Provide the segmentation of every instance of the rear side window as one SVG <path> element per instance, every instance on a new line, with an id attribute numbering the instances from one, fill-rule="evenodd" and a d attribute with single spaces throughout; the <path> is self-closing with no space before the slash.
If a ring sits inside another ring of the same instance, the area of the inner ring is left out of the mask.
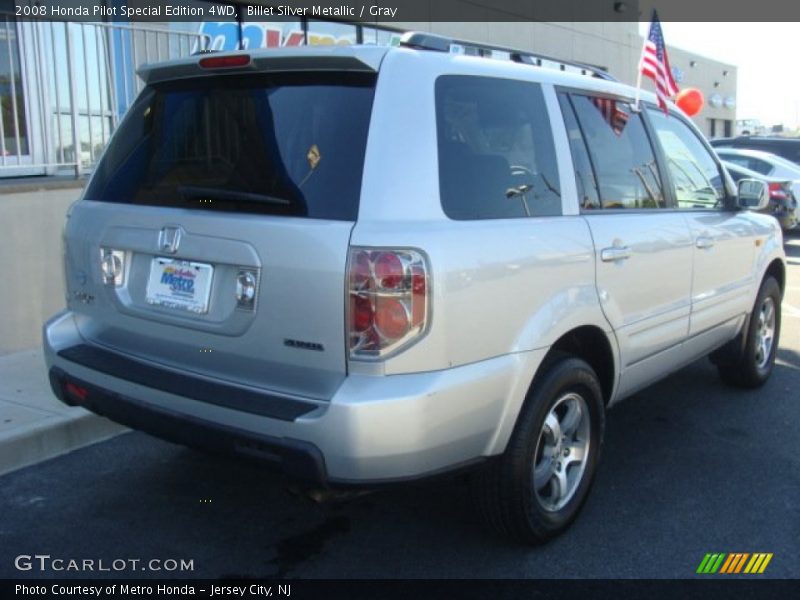
<path id="1" fill-rule="evenodd" d="M 634 112 L 626 102 L 605 97 L 569 94 L 569 98 L 589 155 L 599 190 L 601 209 L 648 209 L 665 207 L 665 200 L 654 154 L 640 115 Z M 578 135 L 574 130 L 570 133 L 573 161 L 580 166 L 581 156 L 575 152 L 580 146 L 573 138 Z M 562 99 L 562 110 L 566 109 L 566 103 Z M 572 116 L 567 119 L 568 125 Z"/>
<path id="2" fill-rule="evenodd" d="M 337 220 L 355 220 L 357 216 L 366 143 L 375 81 L 374 75 L 296 73 L 290 74 L 206 77 L 157 85 L 146 89 L 131 109 L 102 159 L 84 197 L 89 200 L 198 209 L 246 212 Z"/>
<path id="3" fill-rule="evenodd" d="M 448 217 L 459 220 L 518 218 L 561 215 L 561 200 L 557 164 L 549 120 L 541 88 L 538 84 L 504 79 L 472 76 L 440 76 L 436 83 L 436 102 L 440 193 L 443 210 Z"/>

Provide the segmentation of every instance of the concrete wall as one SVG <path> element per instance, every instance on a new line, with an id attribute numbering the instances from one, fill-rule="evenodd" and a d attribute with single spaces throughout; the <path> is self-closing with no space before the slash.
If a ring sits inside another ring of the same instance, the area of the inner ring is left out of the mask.
<path id="1" fill-rule="evenodd" d="M 65 306 L 62 268 L 62 230 L 67 209 L 80 193 L 79 189 L 56 189 L 9 193 L 0 188 L 0 222 L 2 226 L 0 238 L 0 355 L 37 347 L 41 345 L 41 328 L 45 320 Z"/>

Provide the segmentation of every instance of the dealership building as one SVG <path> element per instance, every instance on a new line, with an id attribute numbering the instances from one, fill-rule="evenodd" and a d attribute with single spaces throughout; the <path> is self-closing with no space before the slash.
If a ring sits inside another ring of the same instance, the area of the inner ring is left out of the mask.
<path id="1" fill-rule="evenodd" d="M 641 2 L 608 0 L 592 12 L 592 21 L 545 22 L 546 15 L 528 15 L 535 20 L 503 22 L 489 0 L 451 1 L 447 3 L 450 16 L 463 8 L 471 19 L 459 22 L 428 21 L 356 23 L 328 18 L 275 16 L 275 11 L 253 9 L 239 11 L 239 20 L 226 17 L 232 3 L 191 0 L 186 3 L 203 11 L 205 21 L 130 22 L 118 9 L 138 5 L 135 0 L 96 0 L 104 9 L 100 20 L 88 22 L 47 19 L 18 19 L 13 6 L 28 0 L 0 0 L 0 178 L 67 173 L 82 174 L 91 170 L 117 124 L 142 86 L 135 69 L 145 63 L 191 55 L 200 50 L 331 44 L 396 44 L 404 30 L 428 31 L 454 39 L 453 51 L 507 61 L 510 48 L 543 56 L 542 67 L 571 70 L 570 62 L 578 62 L 605 70 L 623 82 L 635 84 L 643 39 L 636 18 L 647 21 L 650 13 Z M 736 119 L 736 67 L 668 46 L 673 73 L 680 87 L 698 88 L 706 98 L 705 108 L 693 119 L 708 137 L 732 136 Z M 247 3 L 267 7 L 279 3 L 251 0 Z M 578 11 L 582 9 L 580 0 L 564 0 Z M 219 19 L 209 19 L 211 6 Z M 434 12 L 435 0 L 430 0 L 431 16 Z M 646 80 L 644 87 L 652 90 L 652 82 Z"/>

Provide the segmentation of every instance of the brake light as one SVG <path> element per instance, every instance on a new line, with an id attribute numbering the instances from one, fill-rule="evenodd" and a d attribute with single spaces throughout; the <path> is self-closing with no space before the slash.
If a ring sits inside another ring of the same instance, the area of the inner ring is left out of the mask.
<path id="1" fill-rule="evenodd" d="M 199 67 L 207 69 L 232 68 L 244 66 L 248 65 L 250 62 L 250 55 L 244 54 L 236 54 L 238 55 L 215 56 L 206 57 L 199 60 Z"/>
<path id="2" fill-rule="evenodd" d="M 360 359 L 381 358 L 408 346 L 424 334 L 429 323 L 430 303 L 430 286 L 427 263 L 423 254 L 417 250 L 352 248 L 350 252 L 348 280 L 348 321 L 347 325 L 350 357 Z"/>
<path id="3" fill-rule="evenodd" d="M 771 199 L 777 199 L 781 200 L 786 199 L 788 195 L 788 191 L 786 188 L 787 184 L 776 182 L 772 182 L 768 184 L 769 194 Z"/>

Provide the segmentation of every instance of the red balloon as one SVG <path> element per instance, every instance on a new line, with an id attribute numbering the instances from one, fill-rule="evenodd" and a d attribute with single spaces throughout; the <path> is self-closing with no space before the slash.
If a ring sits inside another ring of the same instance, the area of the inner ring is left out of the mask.
<path id="1" fill-rule="evenodd" d="M 704 103 L 704 98 L 702 93 L 696 88 L 687 88 L 682 90 L 677 94 L 676 101 L 676 105 L 684 111 L 690 117 L 698 114 L 703 107 Z"/>

